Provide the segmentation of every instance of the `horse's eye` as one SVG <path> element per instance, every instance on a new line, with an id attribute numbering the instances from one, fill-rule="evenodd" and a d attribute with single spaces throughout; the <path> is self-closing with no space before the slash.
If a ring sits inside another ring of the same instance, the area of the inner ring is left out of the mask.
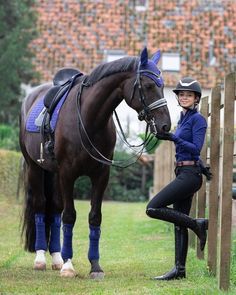
<path id="1" fill-rule="evenodd" d="M 146 83 L 145 86 L 145 88 L 150 90 L 151 89 L 155 88 L 155 84 L 153 83 Z"/>

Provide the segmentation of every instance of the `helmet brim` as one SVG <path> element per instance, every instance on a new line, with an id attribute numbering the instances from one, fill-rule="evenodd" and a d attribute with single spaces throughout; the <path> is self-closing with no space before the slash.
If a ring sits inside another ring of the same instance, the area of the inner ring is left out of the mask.
<path id="1" fill-rule="evenodd" d="M 188 90 L 185 88 L 179 88 L 172 90 L 177 96 L 179 92 L 182 91 L 189 91 L 193 92 L 197 94 L 200 99 L 201 97 L 201 93 L 197 91 L 189 90 Z"/>

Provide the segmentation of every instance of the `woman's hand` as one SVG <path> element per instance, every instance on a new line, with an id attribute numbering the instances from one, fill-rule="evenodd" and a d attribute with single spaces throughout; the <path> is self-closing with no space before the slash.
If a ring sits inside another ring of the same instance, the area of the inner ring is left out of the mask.
<path id="1" fill-rule="evenodd" d="M 174 142 L 178 139 L 177 138 L 173 133 L 169 132 L 165 133 L 159 134 L 156 134 L 156 137 L 161 140 L 175 141 Z"/>

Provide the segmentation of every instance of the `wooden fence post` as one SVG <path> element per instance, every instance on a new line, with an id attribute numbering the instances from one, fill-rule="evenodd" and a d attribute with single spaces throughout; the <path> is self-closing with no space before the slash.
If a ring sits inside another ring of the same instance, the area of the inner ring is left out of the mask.
<path id="1" fill-rule="evenodd" d="M 217 263 L 217 247 L 218 221 L 218 216 L 219 194 L 219 169 L 220 147 L 220 115 L 221 93 L 221 86 L 217 86 L 212 89 L 211 96 L 210 134 L 210 164 L 211 170 L 213 177 L 209 184 L 209 218 L 208 241 L 208 263 L 209 271 L 214 275 L 216 275 Z"/>
<path id="2" fill-rule="evenodd" d="M 205 217 L 206 201 L 206 179 L 207 178 L 203 177 L 203 181 L 201 189 L 198 191 L 197 196 L 197 217 L 203 218 Z M 201 101 L 201 113 L 206 119 L 207 121 L 208 115 L 208 95 L 207 97 L 203 97 Z M 205 142 L 201 152 L 201 158 L 203 161 L 205 163 L 207 159 L 207 133 L 206 135 Z M 204 252 L 200 250 L 199 241 L 197 238 L 197 257 L 200 259 L 204 259 Z"/>
<path id="3" fill-rule="evenodd" d="M 225 77 L 224 86 L 224 124 L 223 133 L 222 156 L 222 172 L 221 183 L 220 200 L 221 204 L 220 209 L 220 242 L 219 277 L 219 288 L 226 290 L 229 288 L 230 274 L 230 266 L 231 244 L 231 235 L 232 213 L 232 189 L 233 167 L 233 157 L 234 135 L 234 112 L 235 90 L 235 73 L 230 73 Z"/>
<path id="4" fill-rule="evenodd" d="M 160 145 L 156 150 L 155 154 L 154 167 L 154 176 L 153 193 L 155 194 L 161 190 L 165 186 L 173 179 L 174 161 L 174 146 L 173 142 L 167 141 L 163 141 Z"/>

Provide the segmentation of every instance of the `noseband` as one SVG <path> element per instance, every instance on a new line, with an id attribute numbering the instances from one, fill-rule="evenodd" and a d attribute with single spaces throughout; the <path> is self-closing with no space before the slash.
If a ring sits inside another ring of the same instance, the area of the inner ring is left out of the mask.
<path id="1" fill-rule="evenodd" d="M 152 125 L 154 132 L 154 136 L 157 132 L 154 118 L 152 115 L 150 120 L 149 120 L 151 111 L 167 105 L 167 102 L 165 98 L 162 98 L 155 101 L 149 105 L 146 104 L 146 101 L 141 82 L 141 74 L 143 73 L 147 73 L 152 75 L 158 78 L 160 78 L 160 76 L 156 73 L 152 71 L 148 70 L 140 70 L 140 63 L 139 65 L 136 79 L 134 83 L 133 88 L 131 95 L 131 100 L 129 101 L 132 101 L 134 94 L 136 86 L 138 86 L 139 96 L 141 102 L 143 106 L 143 110 L 140 111 L 138 115 L 138 119 L 142 121 L 144 119 L 147 123 Z"/>

